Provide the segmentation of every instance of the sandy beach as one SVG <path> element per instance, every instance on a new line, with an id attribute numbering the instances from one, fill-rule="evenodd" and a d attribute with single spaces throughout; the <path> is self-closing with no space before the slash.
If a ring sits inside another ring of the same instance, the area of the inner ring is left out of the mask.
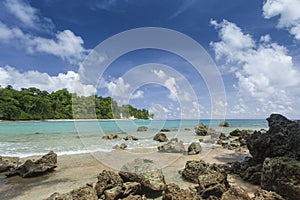
<path id="1" fill-rule="evenodd" d="M 165 177 L 166 183 L 175 183 L 182 188 L 187 188 L 195 184 L 183 180 L 178 171 L 184 168 L 186 161 L 191 160 L 197 160 L 202 159 L 209 163 L 224 163 L 243 160 L 244 157 L 248 155 L 247 153 L 240 153 L 217 146 L 209 148 L 203 148 L 201 154 L 197 155 L 186 155 L 171 153 L 160 153 L 152 149 L 145 149 L 125 150 L 113 151 L 109 153 L 79 154 L 73 155 L 63 155 L 58 157 L 58 166 L 55 171 L 40 177 L 30 178 L 22 178 L 18 176 L 3 179 L 1 177 L 0 196 L 4 199 L 24 200 L 31 199 L 44 199 L 48 197 L 54 192 L 65 193 L 71 190 L 82 186 L 88 183 L 96 184 L 97 180 L 97 176 L 102 170 L 106 169 L 118 171 L 126 161 L 131 161 L 137 157 L 151 159 L 155 161 L 162 170 Z M 231 185 L 238 185 L 245 189 L 251 197 L 258 187 L 245 182 L 236 176 L 229 175 L 228 179 Z"/>

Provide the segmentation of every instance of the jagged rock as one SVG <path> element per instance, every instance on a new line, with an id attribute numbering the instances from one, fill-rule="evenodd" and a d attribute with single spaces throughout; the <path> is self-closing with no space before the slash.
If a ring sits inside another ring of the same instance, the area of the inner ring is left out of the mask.
<path id="1" fill-rule="evenodd" d="M 300 197 L 300 162 L 295 159 L 286 157 L 278 157 L 274 158 L 266 158 L 263 164 L 263 170 L 261 183 L 262 189 L 274 191 L 282 196 L 287 199 L 296 199 Z"/>
<path id="2" fill-rule="evenodd" d="M 224 127 L 229 127 L 230 126 L 228 122 L 226 121 L 224 121 L 220 123 L 219 126 Z"/>
<path id="3" fill-rule="evenodd" d="M 208 133 L 208 128 L 205 124 L 201 123 L 195 127 L 195 133 L 200 136 L 206 136 Z"/>
<path id="4" fill-rule="evenodd" d="M 105 200 L 116 200 L 120 198 L 121 196 L 122 198 L 123 191 L 121 186 L 119 186 L 109 189 L 105 190 L 104 193 Z"/>
<path id="5" fill-rule="evenodd" d="M 24 178 L 31 177 L 39 176 L 51 171 L 53 171 L 57 166 L 57 154 L 52 151 L 49 152 L 49 153 L 43 156 L 39 159 L 37 161 L 27 160 L 26 159 L 25 163 L 18 167 L 13 169 L 9 172 L 5 175 L 7 176 L 10 176 L 19 175 Z"/>
<path id="6" fill-rule="evenodd" d="M 256 191 L 254 195 L 256 195 L 250 200 L 286 200 L 278 194 L 274 192 L 264 190 L 260 189 Z"/>
<path id="7" fill-rule="evenodd" d="M 123 143 L 119 145 L 115 145 L 113 148 L 113 149 L 120 150 L 125 150 L 127 147 L 128 146 L 124 143 Z"/>
<path id="8" fill-rule="evenodd" d="M 124 198 L 121 199 L 123 200 L 147 200 L 147 198 L 143 195 L 144 196 L 136 195 L 130 195 Z"/>
<path id="9" fill-rule="evenodd" d="M 189 144 L 188 151 L 188 155 L 192 155 L 199 154 L 201 151 L 202 150 L 201 147 L 200 143 L 196 142 L 193 142 L 190 146 Z"/>
<path id="10" fill-rule="evenodd" d="M 95 190 L 92 186 L 87 184 L 87 185 L 80 188 L 72 191 L 68 193 L 64 194 L 55 193 L 50 196 L 47 200 L 98 200 L 98 198 L 97 194 Z"/>
<path id="11" fill-rule="evenodd" d="M 102 195 L 103 195 L 105 190 L 113 188 L 118 186 L 122 188 L 123 182 L 122 178 L 119 175 L 112 171 L 103 170 L 98 176 L 98 181 L 95 186 L 95 190 L 97 191 L 97 195 L 100 197 Z"/>
<path id="12" fill-rule="evenodd" d="M 110 134 L 105 135 L 101 138 L 103 139 L 107 139 L 109 140 L 116 139 L 120 139 L 120 136 L 119 135 L 110 133 Z"/>
<path id="13" fill-rule="evenodd" d="M 250 200 L 250 197 L 249 197 L 247 192 L 243 189 L 237 186 L 231 186 L 228 191 L 227 191 L 222 195 L 221 200 Z"/>
<path id="14" fill-rule="evenodd" d="M 161 142 L 167 142 L 168 140 L 167 136 L 165 135 L 167 134 L 161 133 L 157 133 L 153 138 L 153 140 Z"/>
<path id="15" fill-rule="evenodd" d="M 165 192 L 163 196 L 163 200 L 201 200 L 202 198 L 195 192 L 190 190 L 184 189 L 182 189 L 177 185 L 173 183 L 166 185 L 166 189 Z"/>
<path id="16" fill-rule="evenodd" d="M 204 173 L 209 168 L 209 164 L 204 162 L 203 160 L 198 161 L 196 160 L 190 160 L 192 161 L 187 161 L 184 169 L 180 172 L 182 176 L 186 179 L 195 183 L 198 183 L 198 175 Z"/>
<path id="17" fill-rule="evenodd" d="M 176 153 L 183 153 L 185 152 L 185 148 L 184 145 L 182 141 L 178 141 L 178 139 L 176 138 L 171 139 L 168 143 L 167 143 L 161 146 L 158 146 L 158 148 L 159 152 Z"/>
<path id="18" fill-rule="evenodd" d="M 124 140 L 135 140 L 135 141 L 139 139 L 135 136 L 134 136 L 129 135 L 125 137 Z"/>
<path id="19" fill-rule="evenodd" d="M 152 160 L 146 159 L 142 159 L 138 158 L 133 161 L 124 165 L 121 169 L 119 173 L 119 174 L 125 182 L 131 181 L 132 182 L 137 182 L 141 184 L 142 188 L 143 194 L 154 195 L 161 194 L 161 193 L 165 188 L 165 182 L 162 170 L 157 167 Z"/>
<path id="20" fill-rule="evenodd" d="M 0 156 L 0 172 L 5 172 L 17 167 L 20 163 L 19 164 L 20 160 L 18 157 L 6 157 Z"/>
<path id="21" fill-rule="evenodd" d="M 168 129 L 164 128 L 166 129 L 161 129 L 160 132 L 170 132 L 172 130 Z"/>
<path id="22" fill-rule="evenodd" d="M 140 132 L 144 132 L 148 130 L 148 127 L 144 126 L 141 126 L 137 128 L 137 131 Z"/>
<path id="23" fill-rule="evenodd" d="M 128 182 L 124 183 L 122 188 L 123 192 L 123 197 L 126 196 L 138 194 L 141 192 L 141 184 L 137 182 Z"/>
<path id="24" fill-rule="evenodd" d="M 220 133 L 219 138 L 221 140 L 228 140 L 230 138 L 223 133 Z"/>
<path id="25" fill-rule="evenodd" d="M 282 157 L 280 156 L 291 157 L 300 160 L 300 124 L 294 121 L 289 120 L 283 116 L 278 114 L 273 114 L 267 119 L 269 124 L 269 130 L 264 134 L 258 131 L 249 136 L 247 140 L 247 146 L 250 153 L 257 162 L 262 163 L 266 157 Z"/>

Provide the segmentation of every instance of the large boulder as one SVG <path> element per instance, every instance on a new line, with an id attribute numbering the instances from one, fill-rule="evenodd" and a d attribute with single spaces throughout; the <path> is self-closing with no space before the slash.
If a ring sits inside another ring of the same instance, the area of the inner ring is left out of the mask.
<path id="1" fill-rule="evenodd" d="M 202 149 L 201 146 L 199 142 L 193 142 L 193 143 L 189 145 L 188 150 L 188 155 L 193 155 L 198 154 L 200 153 Z"/>
<path id="2" fill-rule="evenodd" d="M 141 184 L 143 194 L 146 194 L 146 196 L 152 196 L 161 195 L 161 193 L 165 188 L 165 180 L 161 169 L 158 168 L 152 160 L 147 159 L 143 159 L 137 158 L 135 160 L 124 165 L 119 172 L 119 174 L 125 182 L 137 182 Z"/>
<path id="3" fill-rule="evenodd" d="M 288 120 L 287 118 L 279 114 L 272 114 L 267 120 L 269 124 L 269 129 L 266 133 L 262 133 L 258 131 L 255 132 L 247 138 L 247 146 L 250 153 L 256 161 L 262 163 L 266 157 L 272 157 L 282 157 L 280 156 L 291 157 L 300 160 L 300 124 L 295 121 Z"/>
<path id="4" fill-rule="evenodd" d="M 167 136 L 165 135 L 167 134 L 161 133 L 157 133 L 153 138 L 153 140 L 161 142 L 167 142 L 168 140 Z"/>
<path id="5" fill-rule="evenodd" d="M 100 197 L 102 195 L 103 195 L 105 190 L 114 188 L 115 187 L 120 186 L 120 188 L 123 184 L 123 181 L 121 177 L 119 175 L 112 171 L 103 170 L 98 176 L 98 181 L 95 186 L 95 190 L 97 191 L 97 195 Z"/>
<path id="6" fill-rule="evenodd" d="M 9 171 L 9 170 L 17 167 L 20 161 L 21 160 L 17 157 L 8 157 L 0 156 L 0 173 L 3 172 Z"/>
<path id="7" fill-rule="evenodd" d="M 286 200 L 278 194 L 274 192 L 270 191 L 267 191 L 265 190 L 260 189 L 256 191 L 253 198 L 251 199 L 254 200 Z"/>
<path id="8" fill-rule="evenodd" d="M 178 141 L 178 139 L 176 138 L 171 139 L 168 143 L 167 143 L 161 146 L 158 146 L 158 148 L 159 152 L 174 153 L 183 153 L 185 152 L 185 148 L 183 143 L 182 141 Z"/>
<path id="9" fill-rule="evenodd" d="M 148 130 L 148 127 L 144 126 L 141 126 L 137 128 L 137 131 L 140 132 L 144 132 Z"/>
<path id="10" fill-rule="evenodd" d="M 236 186 L 232 186 L 222 195 L 221 200 L 250 200 L 250 197 L 249 197 L 247 192 L 243 189 L 240 187 Z"/>
<path id="11" fill-rule="evenodd" d="M 163 200 L 201 200 L 202 198 L 196 192 L 186 189 L 182 189 L 177 185 L 173 183 L 166 185 L 166 189 L 165 192 L 163 196 Z"/>
<path id="12" fill-rule="evenodd" d="M 54 193 L 46 200 L 98 200 L 98 198 L 97 194 L 95 190 L 92 186 L 87 184 L 87 185 L 82 187 L 78 189 L 76 189 L 70 192 L 65 194 Z"/>
<path id="13" fill-rule="evenodd" d="M 274 191 L 279 194 L 285 198 L 291 200 L 300 198 L 300 162 L 292 158 L 284 157 L 277 157 L 275 158 L 266 158 L 263 164 L 263 172 L 262 176 L 261 185 L 263 189 L 268 190 Z"/>
<path id="14" fill-rule="evenodd" d="M 6 176 L 10 176 L 19 175 L 24 178 L 31 177 L 39 176 L 52 171 L 57 167 L 57 154 L 52 151 L 49 152 L 49 153 L 43 156 L 39 159 L 35 161 L 30 160 L 30 159 L 25 161 L 25 163 L 18 167 L 13 169 L 8 173 L 7 172 Z"/>
<path id="15" fill-rule="evenodd" d="M 200 136 L 206 136 L 208 134 L 208 130 L 209 130 L 207 126 L 205 124 L 202 123 L 198 124 L 195 128 L 195 133 Z"/>

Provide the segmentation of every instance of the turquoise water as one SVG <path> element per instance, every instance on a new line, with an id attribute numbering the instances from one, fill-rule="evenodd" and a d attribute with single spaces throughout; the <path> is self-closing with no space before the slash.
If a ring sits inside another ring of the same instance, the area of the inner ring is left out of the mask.
<path id="1" fill-rule="evenodd" d="M 267 129 L 267 120 L 227 120 L 231 126 L 227 128 L 221 128 L 217 125 L 221 122 L 217 120 L 168 120 L 164 121 L 156 120 L 130 120 L 86 121 L 60 121 L 38 122 L 0 122 L 0 155 L 7 156 L 19 156 L 21 157 L 44 154 L 53 149 L 58 155 L 100 151 L 112 151 L 112 146 L 125 142 L 129 148 L 151 148 L 155 147 L 159 144 L 152 140 L 153 136 L 163 128 L 171 129 L 171 132 L 166 133 L 168 137 L 177 137 L 187 143 L 197 139 L 195 136 L 193 128 L 200 122 L 218 130 L 227 133 L 236 128 L 243 129 L 250 129 L 259 130 L 263 128 Z M 125 136 L 125 132 L 130 135 L 135 135 L 141 139 L 137 141 L 111 140 L 103 140 L 102 137 L 105 133 L 113 133 Z M 136 132 L 138 126 L 148 126 L 148 132 Z"/>

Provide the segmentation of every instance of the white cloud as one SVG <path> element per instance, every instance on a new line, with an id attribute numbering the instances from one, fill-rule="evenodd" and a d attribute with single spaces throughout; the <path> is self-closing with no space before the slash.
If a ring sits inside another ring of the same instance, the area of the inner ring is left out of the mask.
<path id="1" fill-rule="evenodd" d="M 233 72 L 238 80 L 238 83 L 234 85 L 242 97 L 254 99 L 252 107 L 247 107 L 241 102 L 233 108 L 234 112 L 238 111 L 242 113 L 253 111 L 253 107 L 258 106 L 254 104 L 257 102 L 262 106 L 259 110 L 269 114 L 270 112 L 289 111 L 292 105 L 296 106 L 294 100 L 298 94 L 294 92 L 296 88 L 299 88 L 300 84 L 299 78 L 300 74 L 293 62 L 292 58 L 285 47 L 271 41 L 271 37 L 268 35 L 260 37 L 260 43 L 256 44 L 249 34 L 244 34 L 236 24 L 224 20 L 219 24 L 213 20 L 213 24 L 219 32 L 219 34 L 221 41 L 217 42 L 212 42 L 211 44 L 216 54 L 216 58 L 221 61 L 223 57 L 228 66 L 234 65 L 235 67 Z M 230 37 L 238 37 L 239 40 L 247 42 L 241 44 L 231 41 L 236 39 L 230 39 Z"/>
<path id="2" fill-rule="evenodd" d="M 20 20 L 22 26 L 23 26 L 35 29 L 50 29 L 54 28 L 54 24 L 52 22 L 49 18 L 39 16 L 39 11 L 35 8 L 31 7 L 28 2 L 19 0 L 6 0 L 4 3 L 5 6 L 11 14 L 15 16 L 18 20 Z"/>
<path id="3" fill-rule="evenodd" d="M 78 95 L 88 96 L 96 93 L 95 87 L 91 85 L 85 85 L 78 83 L 77 78 L 78 78 L 78 74 L 72 71 L 68 71 L 66 74 L 60 73 L 56 76 L 50 76 L 49 74 L 36 71 L 31 71 L 21 72 L 13 67 L 9 66 L 0 67 L 0 86 L 4 87 L 8 85 L 12 85 L 16 89 L 35 87 L 50 92 L 65 88 L 69 91 L 74 93 L 75 85 L 76 83 L 76 91 L 79 91 Z"/>
<path id="4" fill-rule="evenodd" d="M 61 32 L 57 32 L 55 35 L 55 39 L 50 39 L 41 37 L 37 37 L 29 34 L 24 33 L 21 29 L 16 27 L 10 28 L 4 24 L 0 20 L 0 31 L 4 34 L 0 34 L 0 41 L 7 43 L 11 41 L 15 42 L 25 48 L 27 52 L 32 54 L 35 53 L 44 53 L 52 55 L 59 57 L 64 60 L 66 60 L 72 64 L 76 64 L 83 59 L 85 55 L 90 51 L 86 50 L 83 46 L 84 41 L 80 36 L 76 36 L 73 32 L 69 30 L 65 30 Z"/>
<path id="5" fill-rule="evenodd" d="M 140 90 L 136 91 L 131 97 L 131 99 L 136 99 L 145 97 L 144 96 L 144 91 Z"/>
<path id="6" fill-rule="evenodd" d="M 298 0 L 266 0 L 263 6 L 263 14 L 266 19 L 269 19 L 276 16 L 279 16 L 278 28 L 284 28 L 288 30 L 297 40 L 300 40 L 300 11 L 299 13 L 300 7 L 300 1 Z"/>
<path id="7" fill-rule="evenodd" d="M 155 70 L 154 68 L 153 73 L 159 77 L 159 78 L 163 79 L 166 75 L 164 71 L 162 70 Z"/>

